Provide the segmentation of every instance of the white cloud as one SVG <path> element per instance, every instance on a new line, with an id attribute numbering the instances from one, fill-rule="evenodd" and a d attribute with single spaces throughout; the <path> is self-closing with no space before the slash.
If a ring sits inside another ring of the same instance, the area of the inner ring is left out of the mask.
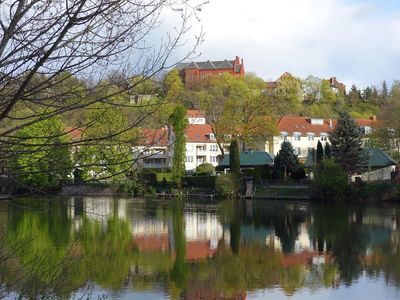
<path id="1" fill-rule="evenodd" d="M 348 85 L 355 83 L 360 86 L 377 83 L 383 80 L 400 79 L 400 14 L 378 11 L 373 4 L 349 4 L 342 0 L 233 0 L 211 0 L 201 13 L 201 23 L 205 32 L 205 42 L 200 46 L 201 59 L 233 59 L 236 54 L 244 58 L 247 71 L 251 71 L 266 79 L 275 78 L 285 71 L 289 71 L 298 76 L 305 77 L 310 74 L 321 77 L 336 76 Z"/>

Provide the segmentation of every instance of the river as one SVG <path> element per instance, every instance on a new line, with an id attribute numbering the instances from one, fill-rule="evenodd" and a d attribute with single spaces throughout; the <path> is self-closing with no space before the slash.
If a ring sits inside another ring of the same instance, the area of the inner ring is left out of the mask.
<path id="1" fill-rule="evenodd" d="M 214 201 L 195 199 L 135 199 L 108 197 L 34 197 L 0 202 L 0 298 L 55 299 L 299 299 L 400 299 L 400 204 L 351 204 L 274 201 Z"/>

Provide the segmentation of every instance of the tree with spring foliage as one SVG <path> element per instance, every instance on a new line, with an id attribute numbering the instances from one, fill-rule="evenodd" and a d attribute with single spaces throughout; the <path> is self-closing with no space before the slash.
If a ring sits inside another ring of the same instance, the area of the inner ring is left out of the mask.
<path id="1" fill-rule="evenodd" d="M 70 153 L 70 149 L 67 138 L 64 134 L 64 129 L 59 117 L 55 117 L 47 120 L 32 124 L 19 130 L 16 135 L 17 142 L 13 149 L 14 156 L 11 163 L 12 167 L 10 171 L 18 187 L 35 191 L 46 190 L 59 188 L 63 181 L 67 180 L 72 168 Z"/>
<path id="2" fill-rule="evenodd" d="M 185 144 L 186 146 L 185 130 L 188 124 L 187 115 L 186 109 L 181 105 L 177 105 L 174 110 L 169 119 L 171 125 L 172 125 L 175 136 L 174 147 L 172 162 L 172 178 L 179 188 L 181 184 L 181 179 L 185 172 Z"/>
<path id="3" fill-rule="evenodd" d="M 354 172 L 361 161 L 362 142 L 358 127 L 354 119 L 353 120 L 347 112 L 342 112 L 333 131 L 330 134 L 330 138 L 332 150 L 332 155 L 336 162 L 341 165 L 344 170 L 348 173 Z"/>

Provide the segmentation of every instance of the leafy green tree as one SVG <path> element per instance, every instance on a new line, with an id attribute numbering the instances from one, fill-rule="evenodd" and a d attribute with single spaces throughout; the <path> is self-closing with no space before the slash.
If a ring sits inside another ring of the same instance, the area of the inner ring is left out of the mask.
<path id="1" fill-rule="evenodd" d="M 123 108 L 119 106 L 99 103 L 100 104 L 93 105 L 86 115 L 87 122 L 95 124 L 83 130 L 81 138 L 92 142 L 87 142 L 75 148 L 74 155 L 74 162 L 77 168 L 82 170 L 81 176 L 86 180 L 96 180 L 105 179 L 113 177 L 117 180 L 129 173 L 134 163 L 134 159 L 132 153 L 132 147 L 138 139 L 139 135 L 138 131 L 130 125 L 127 117 Z"/>
<path id="2" fill-rule="evenodd" d="M 235 138 L 231 143 L 230 146 L 230 157 L 229 155 L 230 163 L 230 171 L 233 176 L 238 180 L 240 177 L 240 158 L 238 142 Z"/>
<path id="3" fill-rule="evenodd" d="M 330 138 L 332 150 L 332 155 L 335 159 L 337 163 L 339 163 L 346 172 L 349 173 L 356 170 L 358 166 L 362 159 L 361 157 L 362 147 L 362 140 L 355 120 L 351 118 L 347 112 L 342 112 L 333 131 L 330 134 Z"/>
<path id="4" fill-rule="evenodd" d="M 13 166 L 11 171 L 14 175 L 18 185 L 24 187 L 38 190 L 47 189 L 54 189 L 60 187 L 63 181 L 67 180 L 72 168 L 70 149 L 64 128 L 59 117 L 55 117 L 24 127 L 17 132 L 16 137 L 19 141 L 14 148 Z"/>
<path id="5" fill-rule="evenodd" d="M 281 145 L 281 147 L 278 153 L 275 158 L 274 162 L 275 164 L 275 168 L 279 170 L 283 170 L 284 177 L 285 181 L 287 179 L 287 175 L 289 170 L 294 170 L 297 168 L 298 164 L 298 158 L 296 154 L 295 156 L 294 150 L 292 144 L 288 141 L 284 141 Z"/>
<path id="6" fill-rule="evenodd" d="M 314 197 L 325 199 L 334 198 L 343 196 L 346 190 L 348 183 L 347 174 L 338 163 L 331 159 L 325 159 L 321 161 L 321 162 L 317 170 L 313 184 L 313 193 Z"/>
<path id="7" fill-rule="evenodd" d="M 287 73 L 283 74 L 277 82 L 277 87 L 274 93 L 274 98 L 276 99 L 277 103 L 281 103 L 281 109 L 279 114 L 285 114 L 289 111 L 296 112 L 300 106 L 303 100 L 303 96 L 304 92 L 301 86 L 301 80 Z"/>
<path id="8" fill-rule="evenodd" d="M 212 164 L 208 163 L 203 163 L 196 167 L 196 175 L 209 175 L 215 172 L 215 168 Z"/>
<path id="9" fill-rule="evenodd" d="M 233 178 L 232 174 L 224 174 L 217 176 L 215 184 L 216 194 L 220 197 L 224 198 L 228 198 L 232 197 L 237 189 L 237 179 Z"/>
<path id="10" fill-rule="evenodd" d="M 172 125 L 175 136 L 173 155 L 172 162 L 172 178 L 175 183 L 180 187 L 181 183 L 181 179 L 185 172 L 185 148 L 186 142 L 185 131 L 188 124 L 186 109 L 181 105 L 177 105 L 174 110 L 169 119 L 171 125 Z"/>
<path id="11" fill-rule="evenodd" d="M 200 82 L 200 84 L 189 91 L 189 99 L 194 107 L 204 110 L 206 114 L 207 123 L 210 124 L 222 154 L 224 155 L 223 140 L 224 134 L 229 133 L 238 136 L 243 150 L 254 145 L 267 136 L 275 131 L 275 115 L 274 108 L 280 104 L 273 105 L 273 99 L 264 93 L 265 87 L 265 82 L 260 78 L 249 74 L 243 77 L 238 77 L 228 74 L 224 74 L 220 76 L 211 76 Z"/>
<path id="12" fill-rule="evenodd" d="M 336 102 L 336 95 L 334 91 L 332 89 L 330 85 L 329 80 L 323 80 L 321 84 L 321 101 L 322 103 L 333 104 Z"/>
<path id="13" fill-rule="evenodd" d="M 324 156 L 324 150 L 321 142 L 319 141 L 318 141 L 316 153 L 316 162 L 319 164 L 322 160 Z"/>
<path id="14" fill-rule="evenodd" d="M 184 100 L 184 92 L 185 94 L 184 86 L 180 77 L 178 69 L 174 68 L 166 75 L 163 82 L 164 96 L 166 102 L 171 102 L 181 104 L 183 104 Z"/>
<path id="15" fill-rule="evenodd" d="M 311 104 L 320 102 L 321 97 L 322 79 L 318 78 L 311 75 L 306 78 L 306 79 L 302 81 L 302 85 L 305 95 L 307 102 Z"/>

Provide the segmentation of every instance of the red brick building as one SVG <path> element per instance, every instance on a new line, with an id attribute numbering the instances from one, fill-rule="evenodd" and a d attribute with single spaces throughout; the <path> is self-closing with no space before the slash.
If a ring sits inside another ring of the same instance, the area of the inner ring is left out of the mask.
<path id="1" fill-rule="evenodd" d="M 235 76 L 241 76 L 245 75 L 245 71 L 243 59 L 240 59 L 237 55 L 235 60 L 212 61 L 208 60 L 207 61 L 197 62 L 181 63 L 177 65 L 180 75 L 186 87 L 193 83 L 197 81 L 205 78 L 211 75 L 220 75 L 226 73 L 231 74 Z"/>

